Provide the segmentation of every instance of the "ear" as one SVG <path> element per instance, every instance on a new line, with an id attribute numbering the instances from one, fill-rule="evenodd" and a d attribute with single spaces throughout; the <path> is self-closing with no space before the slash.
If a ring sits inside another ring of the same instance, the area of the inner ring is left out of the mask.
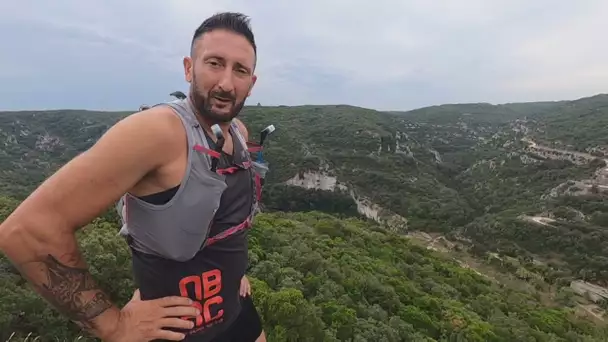
<path id="1" fill-rule="evenodd" d="M 251 96 L 251 91 L 253 88 L 257 80 L 257 75 L 253 75 L 252 78 L 252 83 L 249 90 L 247 97 Z"/>
<path id="2" fill-rule="evenodd" d="M 193 72 L 192 68 L 193 64 L 192 58 L 188 56 L 187 56 L 183 58 L 183 63 L 185 79 L 190 84 L 193 78 L 192 72 Z"/>

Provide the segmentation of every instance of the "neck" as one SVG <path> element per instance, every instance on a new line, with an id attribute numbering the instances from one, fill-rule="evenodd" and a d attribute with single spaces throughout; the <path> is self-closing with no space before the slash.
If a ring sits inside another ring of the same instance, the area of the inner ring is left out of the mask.
<path id="1" fill-rule="evenodd" d="M 217 123 L 221 129 L 224 136 L 229 136 L 229 129 L 232 122 L 215 122 L 209 119 L 204 117 L 197 109 L 192 102 L 191 98 L 188 98 L 188 101 L 193 112 L 197 120 L 203 129 L 212 136 L 215 141 L 215 138 L 210 127 Z"/>
<path id="2" fill-rule="evenodd" d="M 220 127 L 224 136 L 228 136 L 229 134 L 229 129 L 232 123 L 228 122 L 215 122 L 201 116 L 200 114 L 196 114 L 197 119 L 198 121 L 201 125 L 208 133 L 212 133 L 211 126 L 215 125 L 216 124 Z"/>

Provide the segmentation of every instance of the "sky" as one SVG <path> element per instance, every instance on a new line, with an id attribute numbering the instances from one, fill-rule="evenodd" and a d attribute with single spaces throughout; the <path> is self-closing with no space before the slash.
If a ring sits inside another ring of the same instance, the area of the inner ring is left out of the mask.
<path id="1" fill-rule="evenodd" d="M 170 100 L 168 94 L 176 90 L 187 92 L 188 85 L 184 78 L 182 60 L 188 53 L 193 32 L 204 19 L 220 11 L 239 11 L 249 16 L 258 47 L 257 81 L 247 105 L 347 104 L 381 110 L 407 110 L 437 104 L 480 102 L 498 103 L 574 99 L 608 92 L 608 1 L 514 0 L 281 0 L 1 0 L 0 8 L 0 110 L 20 110 L 69 108 L 111 110 L 135 110 L 142 104 L 152 104 Z"/>

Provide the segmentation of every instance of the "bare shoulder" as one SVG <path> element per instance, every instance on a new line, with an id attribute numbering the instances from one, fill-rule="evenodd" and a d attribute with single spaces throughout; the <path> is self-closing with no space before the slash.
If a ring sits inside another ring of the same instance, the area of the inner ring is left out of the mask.
<path id="1" fill-rule="evenodd" d="M 120 121 L 113 127 L 96 143 L 100 145 L 106 140 L 111 143 L 115 143 L 115 140 L 124 140 L 125 143 L 134 144 L 136 146 L 128 146 L 128 150 L 146 150 L 153 149 L 158 152 L 154 154 L 162 159 L 163 152 L 169 153 L 169 158 L 175 148 L 183 150 L 183 147 L 186 142 L 186 133 L 180 118 L 169 106 L 160 106 L 132 114 Z M 154 159 L 153 155 L 147 157 Z"/>
<path id="2" fill-rule="evenodd" d="M 162 144 L 169 140 L 175 140 L 175 134 L 184 133 L 183 126 L 179 117 L 170 107 L 166 106 L 156 107 L 132 114 L 128 116 L 120 121 L 108 131 L 113 130 L 125 133 L 134 134 L 138 137 L 144 137 L 151 138 L 150 143 Z"/>
<path id="3" fill-rule="evenodd" d="M 240 119 L 236 118 L 235 117 L 234 121 L 237 125 L 239 129 L 239 130 L 245 139 L 245 140 L 249 140 L 248 130 L 246 126 Z"/>

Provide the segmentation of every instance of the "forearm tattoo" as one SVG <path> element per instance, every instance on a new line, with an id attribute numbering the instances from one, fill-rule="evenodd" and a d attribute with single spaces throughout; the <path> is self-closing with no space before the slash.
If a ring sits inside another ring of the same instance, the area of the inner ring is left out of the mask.
<path id="1" fill-rule="evenodd" d="M 88 330 L 94 329 L 93 320 L 113 305 L 109 298 L 98 286 L 87 269 L 64 264 L 51 255 L 40 261 L 41 265 L 40 270 L 45 276 L 45 282 L 34 284 L 38 289 L 42 296 L 61 312 L 81 327 Z M 70 258 L 73 264 L 79 264 L 80 256 L 71 253 Z"/>

